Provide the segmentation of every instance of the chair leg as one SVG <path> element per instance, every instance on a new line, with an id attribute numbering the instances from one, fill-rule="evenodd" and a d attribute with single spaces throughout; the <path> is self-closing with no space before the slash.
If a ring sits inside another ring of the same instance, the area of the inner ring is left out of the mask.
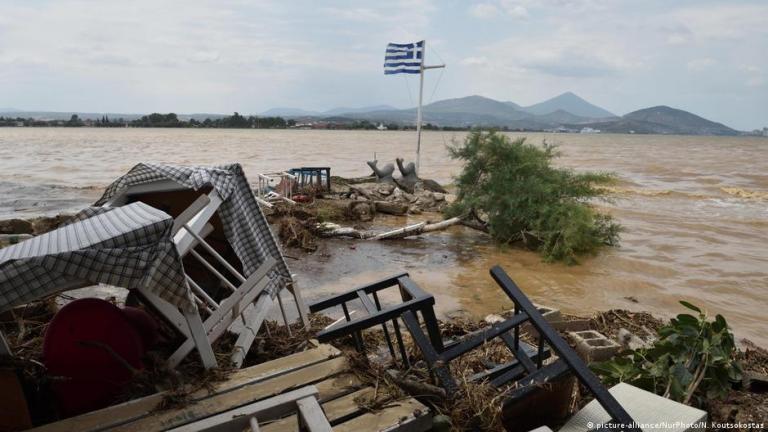
<path id="1" fill-rule="evenodd" d="M 206 332 L 199 314 L 196 309 L 191 311 L 185 310 L 184 309 L 183 314 L 187 321 L 192 338 L 199 354 L 204 367 L 207 369 L 213 368 L 218 366 L 212 347 L 207 337 Z M 170 365 L 174 368 L 178 363 Z"/>
<path id="2" fill-rule="evenodd" d="M 291 293 L 293 295 L 300 318 L 306 330 L 308 330 L 310 326 L 309 319 L 307 313 L 308 309 L 304 301 L 300 290 L 294 281 L 293 283 L 288 284 L 287 288 Z"/>

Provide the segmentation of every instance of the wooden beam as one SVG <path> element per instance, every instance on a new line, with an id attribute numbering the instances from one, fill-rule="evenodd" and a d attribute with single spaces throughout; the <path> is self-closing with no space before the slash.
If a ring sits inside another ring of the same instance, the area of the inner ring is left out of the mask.
<path id="1" fill-rule="evenodd" d="M 368 413 L 352 419 L 346 422 L 334 426 L 334 432 L 382 431 L 391 432 L 421 432 L 430 430 L 432 426 L 432 415 L 429 409 L 414 399 L 410 398 L 397 402 L 396 406 L 392 406 L 373 413 Z"/>
<path id="2" fill-rule="evenodd" d="M 365 412 L 358 404 L 356 400 L 369 397 L 375 393 L 373 387 L 366 387 L 359 390 L 326 402 L 322 403 L 322 407 L 329 422 L 333 425 L 338 424 L 357 416 Z M 269 423 L 265 423 L 260 426 L 263 432 L 295 432 L 298 418 L 294 415 Z"/>
<path id="3" fill-rule="evenodd" d="M 232 391 L 215 395 L 178 409 L 156 413 L 133 422 L 113 428 L 114 431 L 133 432 L 145 432 L 162 431 L 189 423 L 215 414 L 236 407 L 277 395 L 291 389 L 315 383 L 345 372 L 349 367 L 347 360 L 341 357 L 323 362 L 312 367 L 299 370 L 280 376 L 264 382 L 250 383 Z"/>
<path id="4" fill-rule="evenodd" d="M 249 425 L 250 418 L 254 417 L 258 419 L 263 416 L 277 416 L 285 412 L 295 411 L 299 402 L 308 397 L 318 405 L 315 398 L 319 391 L 313 386 L 309 385 L 304 387 L 221 413 L 169 430 L 169 432 L 225 432 L 235 430 L 242 430 Z"/>
<path id="5" fill-rule="evenodd" d="M 194 401 L 201 400 L 217 394 L 235 390 L 244 386 L 262 382 L 299 370 L 318 364 L 341 355 L 340 351 L 332 346 L 323 344 L 317 348 L 291 355 L 234 372 L 225 381 L 215 384 L 212 393 L 205 389 L 190 395 L 190 399 Z M 151 395 L 106 408 L 56 422 L 33 429 L 34 432 L 58 432 L 93 431 L 130 422 L 152 414 L 161 404 L 167 392 L 160 392 Z"/>

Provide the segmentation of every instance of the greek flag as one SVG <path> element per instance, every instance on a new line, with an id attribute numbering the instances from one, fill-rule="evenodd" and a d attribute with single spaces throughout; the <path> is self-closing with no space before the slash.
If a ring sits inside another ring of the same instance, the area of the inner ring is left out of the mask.
<path id="1" fill-rule="evenodd" d="M 404 44 L 389 43 L 386 48 L 384 68 L 386 74 L 392 74 L 405 73 L 416 74 L 420 73 L 423 60 L 424 41 L 414 42 L 416 43 Z"/>

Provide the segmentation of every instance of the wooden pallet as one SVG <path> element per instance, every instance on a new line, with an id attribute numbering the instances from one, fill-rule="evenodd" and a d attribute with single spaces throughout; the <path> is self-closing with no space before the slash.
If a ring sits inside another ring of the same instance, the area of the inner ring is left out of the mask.
<path id="1" fill-rule="evenodd" d="M 166 410 L 159 409 L 166 393 L 159 393 L 33 429 L 37 432 L 102 431 L 125 431 L 146 432 L 161 431 L 196 422 L 225 411 L 287 392 L 312 383 L 319 391 L 318 399 L 334 431 L 393 431 L 414 432 L 425 431 L 431 429 L 431 415 L 426 407 L 413 399 L 392 402 L 383 410 L 376 412 L 366 412 L 357 406 L 356 398 L 373 394 L 373 388 L 364 386 L 357 377 L 350 372 L 348 361 L 339 350 L 329 345 L 321 344 L 316 348 L 279 359 L 236 371 L 225 381 L 216 384 L 212 392 L 204 390 L 193 393 L 189 404 L 181 408 Z M 293 412 L 276 412 L 271 419 L 259 420 L 263 431 L 296 431 L 298 422 Z"/>

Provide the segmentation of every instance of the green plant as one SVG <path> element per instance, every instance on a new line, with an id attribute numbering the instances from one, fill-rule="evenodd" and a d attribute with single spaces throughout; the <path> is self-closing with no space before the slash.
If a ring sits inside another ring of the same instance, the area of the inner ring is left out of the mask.
<path id="1" fill-rule="evenodd" d="M 448 146 L 451 157 L 465 162 L 463 170 L 456 180 L 458 190 L 457 199 L 447 210 L 447 216 L 472 215 L 483 222 L 492 236 L 502 243 L 521 242 L 540 251 L 546 260 L 577 263 L 577 256 L 594 252 L 603 245 L 618 245 L 620 228 L 609 215 L 601 214 L 589 203 L 594 199 L 609 199 L 608 190 L 598 186 L 614 182 L 616 177 L 612 174 L 591 172 L 577 173 L 572 170 L 554 167 L 551 162 L 560 155 L 552 145 L 538 146 L 527 144 L 524 137 L 513 141 L 507 136 L 493 131 L 489 132 L 474 131 L 470 133 L 463 144 Z"/>
<path id="2" fill-rule="evenodd" d="M 709 321 L 706 314 L 699 308 L 687 302 L 681 301 L 682 305 L 698 313 L 698 317 L 688 314 L 680 314 L 667 325 L 658 330 L 659 338 L 651 348 L 635 350 L 625 355 L 592 366 L 594 370 L 611 384 L 618 382 L 626 382 L 675 400 L 687 404 L 694 398 L 715 398 L 724 396 L 730 390 L 732 382 L 741 380 L 741 369 L 736 357 L 737 352 L 733 336 L 728 329 L 727 323 L 721 315 L 717 315 L 713 321 Z"/>

